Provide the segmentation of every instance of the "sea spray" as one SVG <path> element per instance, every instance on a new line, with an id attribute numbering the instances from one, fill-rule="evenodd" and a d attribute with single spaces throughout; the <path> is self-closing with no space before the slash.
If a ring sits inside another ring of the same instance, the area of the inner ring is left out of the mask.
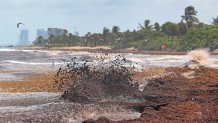
<path id="1" fill-rule="evenodd" d="M 190 59 L 190 63 L 189 61 L 186 65 L 190 68 L 195 69 L 193 68 L 198 68 L 200 66 L 208 65 L 213 63 L 210 57 L 210 53 L 209 53 L 208 49 L 198 49 L 188 52 L 188 54 L 187 54 Z"/>
<path id="2" fill-rule="evenodd" d="M 71 101 L 84 103 L 85 102 L 105 100 L 105 99 L 114 100 L 127 100 L 131 99 L 136 100 L 142 96 L 142 92 L 138 90 L 138 83 L 133 82 L 132 76 L 135 74 L 131 71 L 135 71 L 135 67 L 131 62 L 120 56 L 119 55 L 116 59 L 109 62 L 104 62 L 96 66 L 90 62 L 79 62 L 75 59 L 70 62 L 68 62 L 65 68 L 60 68 L 58 72 L 55 81 L 56 81 L 56 85 L 61 91 L 65 91 L 61 98 Z M 129 64 L 127 68 L 126 64 Z M 100 60 L 104 60 L 104 58 Z"/>

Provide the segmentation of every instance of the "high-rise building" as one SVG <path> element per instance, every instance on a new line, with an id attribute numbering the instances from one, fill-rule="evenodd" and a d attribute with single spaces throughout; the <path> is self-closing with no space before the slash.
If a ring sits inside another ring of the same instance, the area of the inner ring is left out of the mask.
<path id="1" fill-rule="evenodd" d="M 19 39 L 20 45 L 29 45 L 30 44 L 29 39 L 29 31 L 25 29 L 22 29 L 20 33 L 20 35 Z"/>
<path id="2" fill-rule="evenodd" d="M 63 29 L 55 28 L 48 28 L 48 36 L 52 35 L 56 36 L 60 36 L 64 34 L 64 30 Z"/>
<path id="3" fill-rule="evenodd" d="M 48 37 L 48 32 L 43 29 L 38 29 L 37 32 L 37 38 L 41 36 L 45 39 L 49 38 Z"/>
<path id="4" fill-rule="evenodd" d="M 76 31 L 73 33 L 77 36 L 79 36 L 79 32 L 77 31 Z"/>

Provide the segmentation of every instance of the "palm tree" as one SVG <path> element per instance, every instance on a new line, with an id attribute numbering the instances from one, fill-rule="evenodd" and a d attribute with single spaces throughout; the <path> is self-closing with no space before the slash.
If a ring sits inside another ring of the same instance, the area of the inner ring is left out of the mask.
<path id="1" fill-rule="evenodd" d="M 104 27 L 103 30 L 103 35 L 105 35 L 109 33 L 111 31 L 106 27 Z"/>
<path id="2" fill-rule="evenodd" d="M 157 31 L 160 31 L 160 27 L 159 23 L 156 22 L 154 25 L 154 29 Z"/>
<path id="3" fill-rule="evenodd" d="M 185 8 L 185 14 L 181 16 L 182 18 L 181 22 L 183 22 L 185 20 L 188 27 L 191 27 L 193 24 L 198 23 L 199 23 L 199 19 L 196 17 L 197 13 L 197 12 L 193 6 L 189 6 Z"/>
<path id="4" fill-rule="evenodd" d="M 110 30 L 106 27 L 104 27 L 103 30 L 103 39 L 105 43 L 107 40 L 107 36 L 110 32 Z"/>
<path id="5" fill-rule="evenodd" d="M 68 35 L 68 30 L 63 29 L 65 30 L 63 30 L 63 35 Z"/>
<path id="6" fill-rule="evenodd" d="M 139 28 L 142 29 L 151 29 L 152 27 L 152 25 L 150 25 L 151 21 L 150 20 L 145 20 L 144 23 L 144 25 L 140 24 L 142 23 L 137 23 L 139 24 Z"/>
<path id="7" fill-rule="evenodd" d="M 211 22 L 215 25 L 218 24 L 218 16 L 215 18 L 213 18 L 213 22 Z"/>
<path id="8" fill-rule="evenodd" d="M 172 43 L 171 45 L 173 45 L 174 37 L 175 36 L 178 34 L 179 28 L 177 24 L 170 22 L 166 22 L 166 23 L 162 25 L 162 31 L 168 35 L 168 39 L 171 35 L 172 39 L 172 41 L 171 39 Z"/>
<path id="9" fill-rule="evenodd" d="M 113 26 L 112 29 L 112 33 L 116 33 L 115 34 L 119 32 L 120 30 L 121 29 L 117 26 Z"/>
<path id="10" fill-rule="evenodd" d="M 144 24 L 145 29 L 151 29 L 152 25 L 150 25 L 151 21 L 150 20 L 146 20 L 145 19 Z"/>

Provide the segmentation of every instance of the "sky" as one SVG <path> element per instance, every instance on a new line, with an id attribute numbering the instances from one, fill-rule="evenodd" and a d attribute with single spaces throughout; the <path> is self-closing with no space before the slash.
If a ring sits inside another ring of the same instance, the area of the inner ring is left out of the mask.
<path id="1" fill-rule="evenodd" d="M 181 15 L 183 15 L 185 7 L 192 5 L 198 12 L 197 16 L 201 22 L 207 23 L 209 24 L 212 20 L 212 18 L 218 16 L 218 0 L 0 0 L 0 45 L 9 44 L 17 44 L 19 39 L 19 34 L 21 29 L 28 29 L 30 36 L 30 41 L 34 41 L 36 37 L 36 29 L 46 29 L 50 27 L 55 27 L 67 29 L 70 32 L 79 31 L 80 35 L 83 35 L 88 32 L 95 33 L 102 33 L 103 27 L 107 27 L 110 29 L 115 25 L 120 27 L 121 31 L 138 29 L 138 23 L 143 23 L 144 19 L 149 19 L 153 23 L 158 22 L 162 24 L 167 21 L 177 22 L 176 23 L 181 21 Z M 20 28 L 17 28 L 16 25 L 19 22 L 26 24 Z"/>

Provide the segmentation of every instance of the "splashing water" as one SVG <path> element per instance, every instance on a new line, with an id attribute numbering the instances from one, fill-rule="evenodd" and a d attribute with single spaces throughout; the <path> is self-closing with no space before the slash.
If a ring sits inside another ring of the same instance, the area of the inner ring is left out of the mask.
<path id="1" fill-rule="evenodd" d="M 198 50 L 194 50 L 187 53 L 188 57 L 190 57 L 191 61 L 196 64 L 200 66 L 204 65 L 208 65 L 213 63 L 210 57 L 210 53 L 209 53 L 208 49 L 196 49 Z"/>

